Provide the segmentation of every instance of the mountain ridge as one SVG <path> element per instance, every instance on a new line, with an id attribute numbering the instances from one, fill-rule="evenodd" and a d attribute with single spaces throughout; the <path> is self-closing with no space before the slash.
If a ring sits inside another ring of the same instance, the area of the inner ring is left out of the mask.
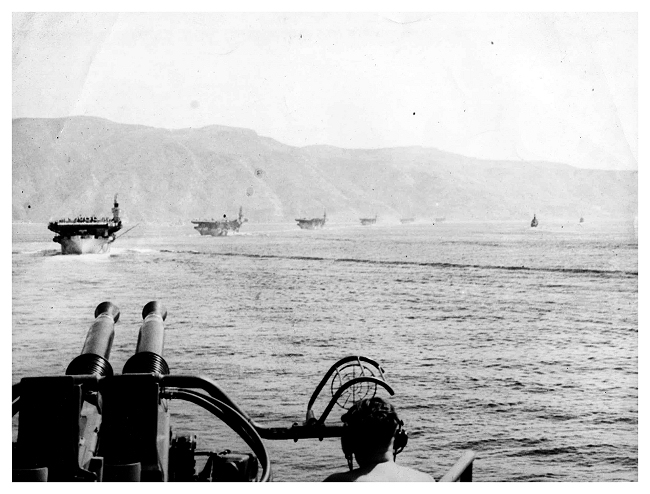
<path id="1" fill-rule="evenodd" d="M 125 218 L 131 221 L 183 223 L 201 217 L 234 216 L 241 205 L 250 221 L 288 221 L 300 217 L 321 217 L 324 208 L 332 221 L 355 221 L 358 217 L 378 215 L 382 219 L 445 217 L 449 220 L 529 220 L 534 212 L 540 217 L 575 220 L 582 216 L 593 218 L 633 218 L 637 213 L 637 171 L 579 169 L 566 164 L 536 161 L 481 160 L 422 146 L 374 149 L 349 149 L 326 145 L 291 146 L 244 128 L 213 125 L 199 128 L 163 129 L 141 125 L 116 123 L 100 117 L 81 116 L 54 118 L 20 118 L 12 120 L 12 220 L 39 222 L 78 214 L 106 215 L 116 192 Z"/>

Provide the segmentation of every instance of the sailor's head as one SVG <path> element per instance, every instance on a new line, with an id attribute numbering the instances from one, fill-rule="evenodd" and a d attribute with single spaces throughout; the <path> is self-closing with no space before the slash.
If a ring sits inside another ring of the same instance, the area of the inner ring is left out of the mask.
<path id="1" fill-rule="evenodd" d="M 397 454 L 406 444 L 406 433 L 402 429 L 403 422 L 399 418 L 392 404 L 379 397 L 358 400 L 341 418 L 345 425 L 345 432 L 342 438 L 342 446 L 346 456 L 354 454 L 358 462 L 366 456 L 370 456 L 381 451 L 387 451 L 393 448 Z M 399 436 L 398 441 L 395 436 Z"/>

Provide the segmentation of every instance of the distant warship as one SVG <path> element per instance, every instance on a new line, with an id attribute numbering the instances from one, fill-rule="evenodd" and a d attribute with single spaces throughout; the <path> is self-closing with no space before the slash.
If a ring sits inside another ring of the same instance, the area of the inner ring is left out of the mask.
<path id="1" fill-rule="evenodd" d="M 415 219 L 411 217 L 412 218 L 404 218 L 400 219 L 400 222 L 403 224 L 408 224 L 413 223 Z"/>
<path id="2" fill-rule="evenodd" d="M 242 224 L 248 221 L 247 219 L 243 218 L 243 211 L 240 206 L 238 218 L 233 220 L 227 220 L 225 213 L 223 220 L 194 220 L 190 222 L 197 226 L 193 227 L 202 235 L 217 236 L 226 236 L 231 232 L 238 232 Z"/>
<path id="3" fill-rule="evenodd" d="M 537 227 L 538 225 L 538 221 L 535 214 L 531 222 L 531 227 Z"/>
<path id="4" fill-rule="evenodd" d="M 360 221 L 363 226 L 366 226 L 375 224 L 377 220 L 377 216 L 376 214 L 374 218 L 360 218 Z"/>
<path id="5" fill-rule="evenodd" d="M 63 255 L 74 254 L 90 254 L 105 253 L 110 250 L 110 245 L 116 238 L 114 234 L 122 228 L 122 222 L 119 216 L 120 212 L 116 194 L 114 198 L 114 204 L 112 209 L 113 217 L 96 218 L 96 216 L 86 217 L 79 216 L 73 219 L 68 218 L 50 222 L 47 228 L 57 234 L 52 240 L 61 245 L 61 251 Z"/>
<path id="6" fill-rule="evenodd" d="M 323 218 L 318 218 L 306 219 L 304 218 L 296 219 L 298 227 L 302 229 L 306 229 L 310 230 L 323 228 L 327 220 L 326 211 L 324 211 Z"/>

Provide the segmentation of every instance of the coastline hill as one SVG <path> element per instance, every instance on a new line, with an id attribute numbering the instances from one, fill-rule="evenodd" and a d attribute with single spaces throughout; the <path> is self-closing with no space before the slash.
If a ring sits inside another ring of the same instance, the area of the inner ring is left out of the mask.
<path id="1" fill-rule="evenodd" d="M 214 125 L 209 127 L 172 130 L 117 123 L 97 117 L 71 117 L 50 119 L 20 118 L 12 121 L 12 221 L 46 222 L 60 217 L 109 214 L 115 192 L 127 221 L 185 224 L 191 219 L 236 215 L 240 205 L 251 222 L 288 221 L 301 217 L 321 217 L 324 209 L 333 221 L 358 221 L 359 217 L 377 214 L 382 221 L 414 216 L 428 220 L 438 217 L 459 221 L 512 220 L 530 221 L 534 212 L 540 218 L 572 221 L 580 218 L 631 219 L 637 214 L 638 172 L 582 169 L 557 163 L 480 160 L 429 148 L 344 149 L 328 146 L 293 147 L 257 134 L 252 130 Z"/>

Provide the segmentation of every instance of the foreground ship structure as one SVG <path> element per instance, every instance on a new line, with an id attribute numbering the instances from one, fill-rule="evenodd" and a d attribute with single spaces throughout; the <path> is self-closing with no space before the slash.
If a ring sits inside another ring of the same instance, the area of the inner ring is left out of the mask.
<path id="1" fill-rule="evenodd" d="M 67 366 L 65 374 L 26 376 L 12 386 L 12 417 L 17 417 L 17 433 L 12 444 L 12 480 L 32 482 L 211 482 L 266 482 L 272 480 L 273 449 L 267 447 L 268 441 L 286 441 L 290 444 L 299 441 L 343 437 L 347 428 L 335 419 L 327 420 L 334 407 L 349 410 L 357 398 L 396 394 L 386 380 L 382 366 L 375 360 L 359 355 L 344 356 L 329 368 L 312 394 L 303 420 L 283 427 L 256 421 L 226 393 L 217 381 L 202 376 L 206 370 L 197 368 L 198 375 L 176 373 L 166 362 L 164 345 L 167 311 L 159 301 L 148 302 L 142 309 L 142 321 L 134 351 L 119 373 L 114 371 L 110 355 L 121 310 L 107 301 L 99 304 L 81 351 Z M 475 453 L 469 450 L 439 479 L 446 482 L 472 481 Z M 254 417 L 272 418 L 276 410 L 262 406 L 273 402 L 260 395 Z M 205 443 L 205 436 L 214 435 L 214 425 L 229 435 L 219 435 L 217 444 Z M 243 450 L 224 449 L 224 438 L 237 440 L 232 444 Z M 200 412 L 187 415 L 182 424 L 177 421 L 180 413 L 193 409 Z M 408 444 L 405 439 L 393 452 L 394 458 Z M 318 452 L 315 441 L 301 451 Z M 187 430 L 188 425 L 196 428 L 189 433 L 178 434 L 176 429 Z M 330 401 L 322 411 L 313 407 L 317 403 L 326 403 Z M 303 458 L 296 458 L 299 468 L 305 464 Z M 214 418 L 214 424 L 206 421 L 206 416 Z"/>
<path id="2" fill-rule="evenodd" d="M 233 220 L 227 220 L 226 215 L 224 215 L 224 220 L 196 220 L 191 222 L 196 226 L 194 227 L 201 235 L 212 236 L 226 236 L 232 232 L 238 232 L 242 224 L 248 221 L 247 219 L 243 217 L 243 210 L 240 206 L 238 218 Z"/>
<path id="3" fill-rule="evenodd" d="M 79 216 L 73 219 L 68 218 L 50 222 L 47 228 L 57 234 L 52 240 L 61 245 L 61 251 L 63 255 L 74 254 L 99 254 L 109 252 L 111 243 L 116 239 L 115 233 L 122 228 L 122 222 L 120 218 L 120 211 L 116 193 L 112 210 L 113 216 L 98 218 L 96 216 L 86 217 Z"/>
<path id="4" fill-rule="evenodd" d="M 310 230 L 323 228 L 327 220 L 326 212 L 325 210 L 322 218 L 316 218 L 308 219 L 304 218 L 296 219 L 298 227 L 302 229 L 306 229 Z"/>

